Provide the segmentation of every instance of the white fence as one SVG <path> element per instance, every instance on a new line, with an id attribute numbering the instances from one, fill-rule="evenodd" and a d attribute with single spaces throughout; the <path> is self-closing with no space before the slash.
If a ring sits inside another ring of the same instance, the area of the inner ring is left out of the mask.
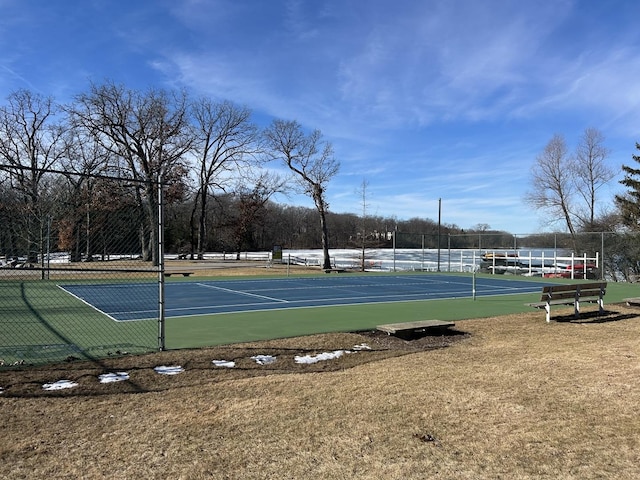
<path id="1" fill-rule="evenodd" d="M 465 272 L 481 271 L 496 274 L 516 274 L 521 275 L 572 278 L 591 278 L 597 275 L 600 264 L 599 254 L 578 256 L 568 252 L 550 250 L 507 250 L 493 251 L 461 249 L 457 250 L 407 249 L 366 249 L 363 262 L 362 250 L 350 249 L 330 250 L 332 266 L 338 268 L 361 270 L 363 266 L 366 271 L 422 271 Z M 284 250 L 283 255 L 283 262 L 292 264 L 318 266 L 322 264 L 322 250 Z"/>

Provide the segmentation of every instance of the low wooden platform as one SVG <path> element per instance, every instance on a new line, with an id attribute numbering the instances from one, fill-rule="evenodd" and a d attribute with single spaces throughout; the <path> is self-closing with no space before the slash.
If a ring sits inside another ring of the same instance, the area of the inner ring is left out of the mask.
<path id="1" fill-rule="evenodd" d="M 381 325 L 377 326 L 377 330 L 382 331 L 388 334 L 394 334 L 406 332 L 423 332 L 432 329 L 439 329 L 452 327 L 456 323 L 438 320 L 421 320 L 423 321 L 418 321 L 399 323 Z"/>
<path id="2" fill-rule="evenodd" d="M 640 307 L 640 297 L 636 297 L 632 298 L 626 298 L 622 300 L 629 306 L 632 307 Z"/>
<path id="3" fill-rule="evenodd" d="M 185 277 L 187 277 L 193 274 L 193 272 L 179 272 L 171 271 L 167 271 L 163 274 L 168 277 L 169 277 L 172 275 L 181 275 Z"/>

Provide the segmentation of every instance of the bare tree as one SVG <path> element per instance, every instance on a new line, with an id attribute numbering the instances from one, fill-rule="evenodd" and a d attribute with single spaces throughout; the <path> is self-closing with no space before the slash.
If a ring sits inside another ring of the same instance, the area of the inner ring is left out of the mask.
<path id="1" fill-rule="evenodd" d="M 610 182 L 616 174 L 605 162 L 609 154 L 609 150 L 604 145 L 604 135 L 598 130 L 594 128 L 586 128 L 576 149 L 571 168 L 573 180 L 576 184 L 576 190 L 586 206 L 585 213 L 579 215 L 581 224 L 584 229 L 590 230 L 596 225 L 596 215 L 597 193 L 600 188 Z"/>
<path id="2" fill-rule="evenodd" d="M 23 233 L 28 246 L 29 261 L 35 261 L 38 247 L 42 250 L 43 229 L 48 215 L 47 175 L 49 169 L 59 165 L 59 161 L 65 154 L 64 129 L 55 117 L 59 110 L 51 98 L 44 97 L 26 90 L 19 90 L 9 95 L 7 105 L 0 108 L 0 163 L 4 164 L 3 169 L 7 171 L 13 188 L 21 194 L 21 207 L 23 211 L 20 220 L 25 222 Z"/>
<path id="3" fill-rule="evenodd" d="M 571 235 L 575 239 L 575 229 L 573 220 L 572 199 L 574 194 L 575 184 L 572 179 L 572 169 L 565 140 L 562 135 L 555 134 L 545 147 L 543 151 L 537 158 L 531 170 L 532 180 L 531 190 L 525 196 L 525 202 L 535 208 L 547 211 L 549 216 L 549 224 L 560 220 L 564 222 Z"/>
<path id="4" fill-rule="evenodd" d="M 236 249 L 236 259 L 240 261 L 240 256 L 243 245 L 247 244 L 249 239 L 252 227 L 260 217 L 260 214 L 269 200 L 274 194 L 283 192 L 285 187 L 285 181 L 280 176 L 266 171 L 262 171 L 253 179 L 248 178 L 242 179 L 241 183 L 236 187 L 235 195 L 238 201 L 238 209 L 237 216 L 234 220 L 233 233 L 233 237 Z"/>
<path id="5" fill-rule="evenodd" d="M 339 172 L 339 164 L 334 158 L 332 145 L 322 140 L 322 135 L 319 130 L 315 130 L 308 135 L 304 133 L 301 125 L 295 121 L 274 120 L 270 126 L 265 132 L 265 137 L 274 157 L 281 159 L 288 168 L 294 173 L 303 192 L 311 197 L 320 216 L 323 257 L 323 269 L 331 269 L 329 251 L 328 230 L 326 220 L 326 216 L 328 209 L 325 192 L 328 182 Z"/>
<path id="6" fill-rule="evenodd" d="M 102 85 L 92 85 L 90 92 L 78 95 L 71 111 L 74 121 L 98 141 L 103 148 L 124 162 L 124 174 L 137 182 L 136 198 L 141 209 L 145 214 L 147 220 L 140 225 L 140 237 L 143 259 L 158 263 L 158 233 L 157 224 L 158 204 L 157 185 L 179 181 L 185 174 L 184 157 L 191 147 L 192 141 L 191 132 L 188 131 L 187 98 L 185 93 L 172 93 L 161 90 L 151 89 L 143 93 L 110 83 Z"/>
<path id="7" fill-rule="evenodd" d="M 206 246 L 207 218 L 207 206 L 208 200 L 214 189 L 225 190 L 225 185 L 232 180 L 231 171 L 240 169 L 248 164 L 259 152 L 259 131 L 251 121 L 251 112 L 246 108 L 239 107 L 229 102 L 214 103 L 206 97 L 191 104 L 191 114 L 194 120 L 195 137 L 194 148 L 197 163 L 198 179 L 194 204 L 191 216 L 192 245 L 191 257 L 197 251 L 198 258 L 202 258 Z M 197 227 L 197 233 L 194 240 L 193 234 Z"/>

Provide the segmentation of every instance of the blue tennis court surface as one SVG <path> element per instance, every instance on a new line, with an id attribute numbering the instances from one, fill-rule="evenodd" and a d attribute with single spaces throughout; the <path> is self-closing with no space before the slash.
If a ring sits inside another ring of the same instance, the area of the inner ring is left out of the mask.
<path id="1" fill-rule="evenodd" d="M 418 274 L 391 276 L 353 276 L 301 277 L 281 279 L 251 279 L 220 281 L 166 282 L 165 287 L 165 317 L 174 317 L 295 308 L 441 299 L 472 297 L 472 277 L 435 274 Z M 144 284 L 94 284 L 59 285 L 62 289 L 117 321 L 127 321 L 156 318 L 158 314 L 158 286 L 154 283 Z M 476 297 L 540 292 L 543 283 L 537 282 L 480 277 L 476 281 Z"/>

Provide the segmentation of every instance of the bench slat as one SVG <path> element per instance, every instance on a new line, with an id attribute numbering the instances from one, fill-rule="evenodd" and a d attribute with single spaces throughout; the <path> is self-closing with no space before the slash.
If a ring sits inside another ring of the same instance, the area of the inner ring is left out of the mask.
<path id="1" fill-rule="evenodd" d="M 574 299 L 576 296 L 576 291 L 556 292 L 552 292 L 549 294 L 542 294 L 541 301 L 546 301 L 549 297 L 552 301 L 554 300 L 569 299 Z M 601 293 L 600 289 L 596 290 L 580 290 L 577 296 L 582 300 L 591 297 L 599 297 Z M 604 294 L 604 291 L 601 292 Z"/>
<path id="2" fill-rule="evenodd" d="M 544 301 L 539 302 L 529 303 L 526 305 L 536 308 L 544 308 L 548 303 L 551 305 L 572 305 L 575 303 L 575 299 L 572 296 L 571 299 L 563 300 L 556 300 L 548 302 Z M 599 297 L 582 298 L 582 297 L 578 300 L 582 303 L 599 303 Z"/>
<path id="3" fill-rule="evenodd" d="M 575 291 L 578 286 L 580 291 L 591 290 L 598 290 L 601 288 L 606 288 L 607 282 L 598 282 L 596 283 L 567 284 L 557 285 L 550 285 L 544 286 L 542 292 L 545 293 L 554 292 L 571 291 Z"/>

